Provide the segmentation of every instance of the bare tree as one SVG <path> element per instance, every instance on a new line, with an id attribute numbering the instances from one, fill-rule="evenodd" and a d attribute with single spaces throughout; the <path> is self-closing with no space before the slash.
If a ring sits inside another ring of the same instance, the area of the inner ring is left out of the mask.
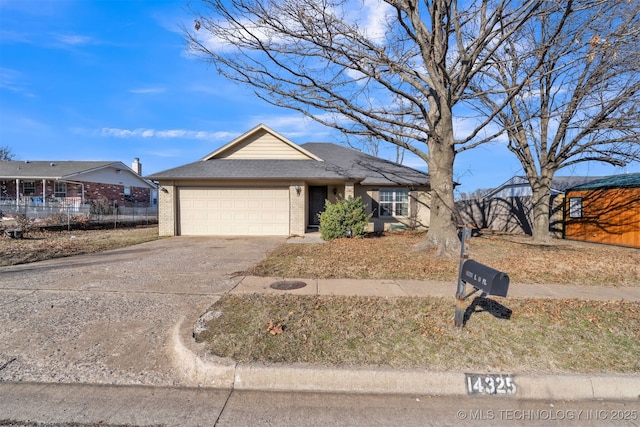
<path id="1" fill-rule="evenodd" d="M 550 187 L 554 174 L 559 170 L 579 163 L 596 161 L 618 166 L 640 159 L 640 43 L 640 3 L 631 1 L 576 0 L 564 3 L 545 3 L 548 11 L 531 20 L 495 52 L 491 66 L 484 69 L 483 77 L 475 81 L 472 88 L 481 98 L 489 114 L 493 114 L 513 87 L 525 86 L 496 117 L 496 121 L 505 128 L 508 136 L 508 147 L 520 161 L 533 191 L 533 236 L 535 241 L 549 240 Z M 485 88 L 494 88 L 492 93 Z"/>
<path id="2" fill-rule="evenodd" d="M 363 138 L 358 138 L 357 142 L 353 143 L 347 137 L 347 144 L 352 147 L 361 151 L 372 155 L 378 157 L 380 156 L 381 147 L 386 147 L 389 145 L 393 145 L 395 155 L 394 162 L 403 165 L 406 149 L 399 145 L 386 143 L 371 136 L 367 136 Z M 405 141 L 406 143 L 410 143 L 410 141 Z"/>
<path id="3" fill-rule="evenodd" d="M 454 110 L 473 100 L 468 94 L 469 85 L 489 63 L 495 51 L 539 11 L 542 0 L 388 0 L 383 2 L 346 0 L 203 0 L 203 10 L 194 9 L 195 21 L 194 29 L 184 29 L 192 51 L 211 63 L 224 76 L 255 88 L 257 96 L 274 105 L 295 110 L 321 123 L 351 135 L 371 137 L 394 144 L 418 156 L 426 162 L 431 180 L 430 228 L 422 248 L 435 247 L 439 255 L 455 254 L 459 247 L 455 218 L 453 168 L 456 153 L 493 139 L 500 131 L 491 133 L 489 125 L 494 117 L 479 120 L 463 135 L 454 135 Z"/>
<path id="4" fill-rule="evenodd" d="M 346 143 L 353 148 L 372 155 L 378 157 L 380 151 L 381 141 L 371 136 L 366 136 L 358 139 L 355 142 L 351 142 L 348 138 Z"/>
<path id="5" fill-rule="evenodd" d="M 403 165 L 406 149 L 403 147 L 412 143 L 412 140 L 406 137 L 401 137 L 403 140 L 403 144 L 389 144 L 371 135 L 367 135 L 356 139 L 360 142 L 353 145 L 350 141 L 347 134 L 347 142 L 349 145 L 375 156 L 379 156 L 380 148 L 390 145 L 395 146 L 395 162 Z M 404 100 L 396 98 L 392 103 L 395 104 L 402 104 Z M 404 118 L 402 117 L 397 117 L 400 122 L 400 127 L 404 128 L 402 122 Z M 402 130 L 401 128 L 400 131 L 389 131 L 392 133 L 400 134 Z M 397 124 L 390 124 L 389 127 L 398 126 Z"/>
<path id="6" fill-rule="evenodd" d="M 483 199 L 484 195 L 494 189 L 490 188 L 485 188 L 483 189 L 478 189 L 468 192 L 463 192 L 459 193 L 458 200 L 462 201 L 473 200 L 479 200 Z"/>
<path id="7" fill-rule="evenodd" d="M 8 146 L 2 146 L 4 147 L 0 147 L 0 161 L 3 160 L 11 160 L 14 158 L 14 154 Z"/>

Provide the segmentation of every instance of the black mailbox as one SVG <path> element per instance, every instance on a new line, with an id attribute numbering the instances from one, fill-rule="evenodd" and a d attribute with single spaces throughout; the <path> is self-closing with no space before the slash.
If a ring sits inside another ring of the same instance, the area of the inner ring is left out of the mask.
<path id="1" fill-rule="evenodd" d="M 509 275 L 470 259 L 465 261 L 462 267 L 461 280 L 473 286 L 479 290 L 489 295 L 506 297 L 509 284 Z"/>

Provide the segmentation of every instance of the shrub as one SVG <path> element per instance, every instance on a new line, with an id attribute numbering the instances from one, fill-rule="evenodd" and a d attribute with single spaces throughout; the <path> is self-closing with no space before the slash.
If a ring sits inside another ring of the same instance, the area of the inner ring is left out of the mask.
<path id="1" fill-rule="evenodd" d="M 16 214 L 15 217 L 15 221 L 18 229 L 22 230 L 22 236 L 24 236 L 29 232 L 30 232 L 33 227 L 34 219 L 28 217 L 24 214 Z"/>
<path id="2" fill-rule="evenodd" d="M 92 214 L 105 215 L 114 214 L 114 207 L 112 203 L 105 199 L 95 199 L 97 200 L 92 200 L 88 202 L 90 205 L 90 213 Z"/>
<path id="3" fill-rule="evenodd" d="M 333 240 L 333 239 L 347 236 L 347 230 L 350 230 L 350 236 L 360 236 L 364 235 L 365 228 L 372 214 L 366 214 L 366 207 L 360 196 L 356 198 L 338 199 L 335 204 L 327 200 L 325 203 L 325 210 L 319 215 L 321 237 L 325 240 Z"/>
<path id="4" fill-rule="evenodd" d="M 62 213 L 56 213 L 48 216 L 41 221 L 41 224 L 45 226 L 60 225 L 66 224 L 67 222 L 67 215 Z"/>

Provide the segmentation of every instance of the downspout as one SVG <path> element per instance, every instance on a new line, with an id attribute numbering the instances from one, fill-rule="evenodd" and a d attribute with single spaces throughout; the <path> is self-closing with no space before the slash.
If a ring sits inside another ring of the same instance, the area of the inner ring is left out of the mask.
<path id="1" fill-rule="evenodd" d="M 80 185 L 82 189 L 81 192 L 81 203 L 84 204 L 85 194 L 85 188 L 83 183 L 81 182 L 74 181 L 62 179 L 58 179 L 55 181 L 69 183 Z"/>
<path id="2" fill-rule="evenodd" d="M 16 178 L 16 209 L 20 208 L 19 207 L 20 188 L 19 186 L 20 184 L 20 179 L 18 178 Z"/>

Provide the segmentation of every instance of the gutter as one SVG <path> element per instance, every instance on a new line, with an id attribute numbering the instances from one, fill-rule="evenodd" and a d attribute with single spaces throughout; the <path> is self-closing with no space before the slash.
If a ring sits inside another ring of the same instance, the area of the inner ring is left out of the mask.
<path id="1" fill-rule="evenodd" d="M 85 188 L 83 183 L 81 182 L 74 181 L 63 179 L 56 179 L 56 182 L 62 182 L 74 184 L 79 185 L 81 186 L 82 190 L 81 189 L 82 194 L 81 199 L 82 204 L 86 203 L 85 202 Z"/>

